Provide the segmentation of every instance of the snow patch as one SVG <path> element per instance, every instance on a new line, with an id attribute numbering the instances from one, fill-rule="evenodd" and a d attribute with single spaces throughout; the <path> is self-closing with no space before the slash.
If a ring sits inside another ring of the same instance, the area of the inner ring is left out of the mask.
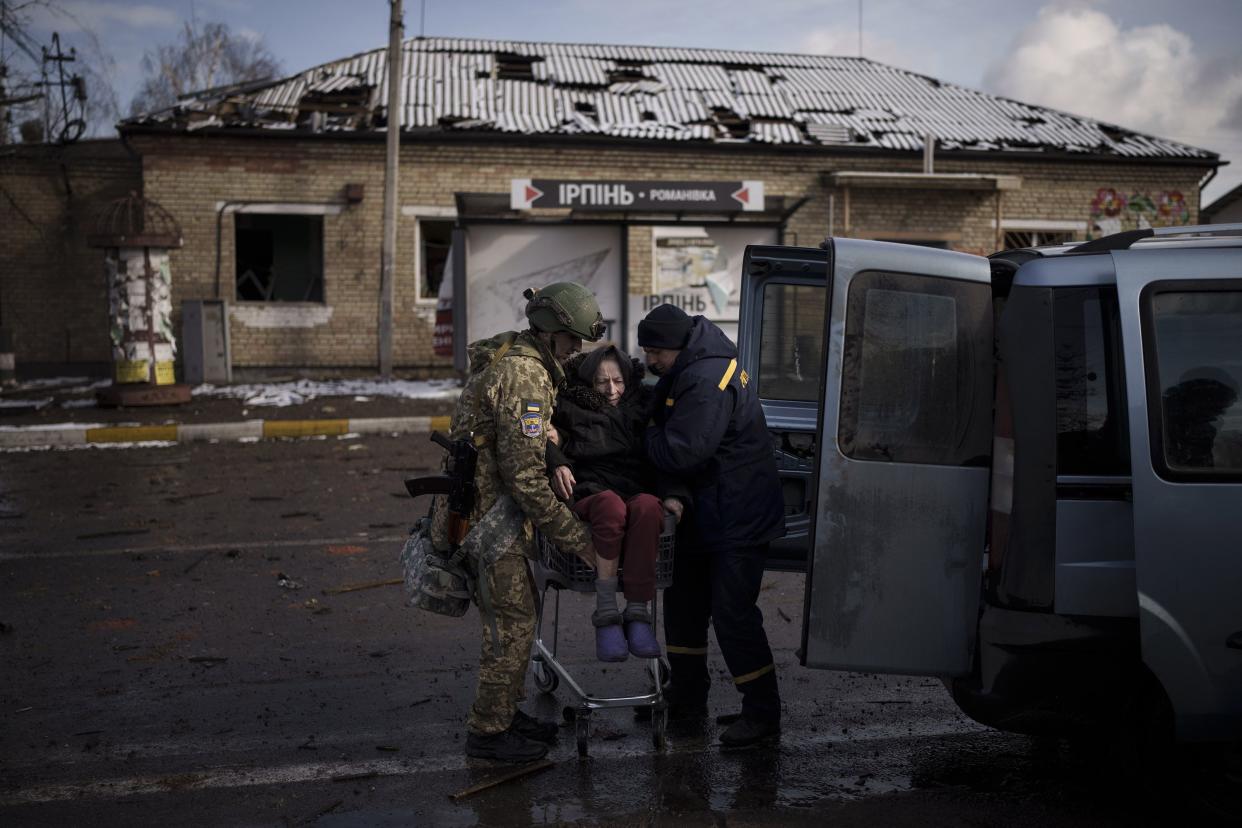
<path id="1" fill-rule="evenodd" d="M 243 400 L 247 406 L 281 407 L 301 404 L 320 397 L 391 397 L 407 399 L 452 400 L 459 396 L 461 390 L 454 379 L 424 381 L 359 379 L 321 380 L 300 380 L 286 383 L 246 384 L 223 386 L 201 385 L 191 390 L 194 397 L 225 397 Z"/>

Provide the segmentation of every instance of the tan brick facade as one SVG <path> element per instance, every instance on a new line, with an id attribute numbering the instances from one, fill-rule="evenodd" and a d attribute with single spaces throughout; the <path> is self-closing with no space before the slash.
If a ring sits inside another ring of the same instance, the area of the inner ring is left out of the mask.
<path id="1" fill-rule="evenodd" d="M 232 301 L 235 276 L 233 219 L 219 209 L 229 202 L 342 204 L 346 184 L 363 184 L 363 201 L 324 216 L 324 302 L 308 309 L 302 326 L 257 326 L 234 314 L 232 328 L 233 363 L 239 367 L 371 369 L 377 364 L 377 327 L 383 192 L 383 142 L 368 140 L 134 134 L 130 142 L 142 158 L 143 193 L 168 209 L 182 225 L 186 245 L 172 254 L 175 309 L 186 299 L 209 298 L 219 295 Z M 824 173 L 861 170 L 919 172 L 922 162 L 912 155 L 899 158 L 745 148 L 549 144 L 517 139 L 511 142 L 405 143 L 401 153 L 400 205 L 452 211 L 456 192 L 508 193 L 511 178 L 666 180 L 763 180 L 767 195 L 810 199 L 788 222 L 785 241 L 812 247 L 829 234 L 946 242 L 953 248 L 982 254 L 996 249 L 996 193 L 913 189 L 853 189 L 849 194 L 847 234 L 845 191 L 824 184 Z M 1088 223 L 1099 190 L 1145 195 L 1172 212 L 1151 223 L 1195 221 L 1201 182 L 1209 167 L 1068 160 L 957 159 L 937 158 L 936 172 L 1021 176 L 1022 186 L 1001 195 L 1002 224 L 1010 220 Z M 431 354 L 433 305 L 418 302 L 414 216 L 399 218 L 394 341 L 396 367 L 419 373 L 442 373 L 451 361 Z M 652 281 L 651 227 L 633 224 L 625 234 L 630 292 L 646 290 Z M 84 298 L 73 306 L 82 336 L 88 336 L 87 316 L 105 317 L 101 284 L 97 309 Z M 24 335 L 44 354 L 54 347 L 39 334 Z M 93 350 L 106 354 L 106 333 L 101 322 Z M 11 180 L 31 178 L 6 172 L 0 180 L 9 189 Z M 83 284 L 83 265 L 77 265 L 75 280 Z M 14 314 L 23 316 L 28 305 L 14 305 Z M 93 251 L 76 257 L 93 262 Z M 41 212 L 39 222 L 56 220 Z"/>
<path id="2" fill-rule="evenodd" d="M 110 360 L 108 305 L 102 250 L 87 248 L 84 238 L 93 231 L 96 216 L 109 202 L 141 189 L 141 163 L 117 141 L 81 143 L 62 148 L 35 146 L 0 147 L 0 324 L 14 331 L 14 345 L 19 371 L 36 365 L 105 364 Z"/>

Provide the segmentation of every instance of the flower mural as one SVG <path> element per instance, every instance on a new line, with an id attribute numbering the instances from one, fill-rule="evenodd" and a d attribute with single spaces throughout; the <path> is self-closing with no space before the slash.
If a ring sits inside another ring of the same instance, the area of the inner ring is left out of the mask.
<path id="1" fill-rule="evenodd" d="M 1128 229 L 1142 229 L 1155 226 L 1186 225 L 1190 220 L 1190 205 L 1181 191 L 1161 191 L 1156 194 L 1136 192 L 1127 195 L 1113 188 L 1099 188 L 1090 203 L 1090 231 L 1088 238 L 1108 235 Z"/>
<path id="2" fill-rule="evenodd" d="M 1126 197 L 1112 188 L 1102 188 L 1097 191 L 1096 197 L 1091 202 L 1093 219 L 1100 216 L 1117 217 L 1127 204 Z"/>

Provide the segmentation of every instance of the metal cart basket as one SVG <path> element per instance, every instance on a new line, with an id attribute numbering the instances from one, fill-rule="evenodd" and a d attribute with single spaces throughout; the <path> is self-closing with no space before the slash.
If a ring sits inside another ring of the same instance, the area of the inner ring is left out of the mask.
<path id="1" fill-rule="evenodd" d="M 646 659 L 652 691 L 642 695 L 619 697 L 595 696 L 583 690 L 557 658 L 560 594 L 563 589 L 579 592 L 594 593 L 596 571 L 575 554 L 562 551 L 537 532 L 538 557 L 532 566 L 537 592 L 537 621 L 532 668 L 537 689 L 545 693 L 554 693 L 562 680 L 577 698 L 576 705 L 564 708 L 566 719 L 574 722 L 579 756 L 586 757 L 590 731 L 590 715 L 593 710 L 627 708 L 651 708 L 653 745 L 659 750 L 664 750 L 667 719 L 667 704 L 662 690 L 668 676 L 668 664 L 662 657 Z M 660 590 L 671 585 L 673 572 L 676 520 L 673 515 L 665 515 L 656 561 L 656 587 Z M 545 641 L 543 628 L 548 604 L 548 589 L 554 591 L 551 620 L 551 646 Z M 657 601 L 652 601 L 652 624 L 657 624 Z"/>

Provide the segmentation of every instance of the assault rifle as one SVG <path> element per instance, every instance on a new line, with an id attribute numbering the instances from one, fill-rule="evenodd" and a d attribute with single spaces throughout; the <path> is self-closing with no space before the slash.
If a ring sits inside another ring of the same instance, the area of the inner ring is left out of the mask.
<path id="1" fill-rule="evenodd" d="M 439 432 L 433 432 L 430 439 L 449 453 L 445 475 L 405 479 L 406 490 L 414 497 L 429 494 L 447 495 L 448 523 L 448 539 L 453 547 L 459 546 L 469 529 L 469 517 L 473 510 L 477 490 L 474 480 L 478 456 L 478 450 L 471 436 L 454 440 L 450 440 Z"/>

